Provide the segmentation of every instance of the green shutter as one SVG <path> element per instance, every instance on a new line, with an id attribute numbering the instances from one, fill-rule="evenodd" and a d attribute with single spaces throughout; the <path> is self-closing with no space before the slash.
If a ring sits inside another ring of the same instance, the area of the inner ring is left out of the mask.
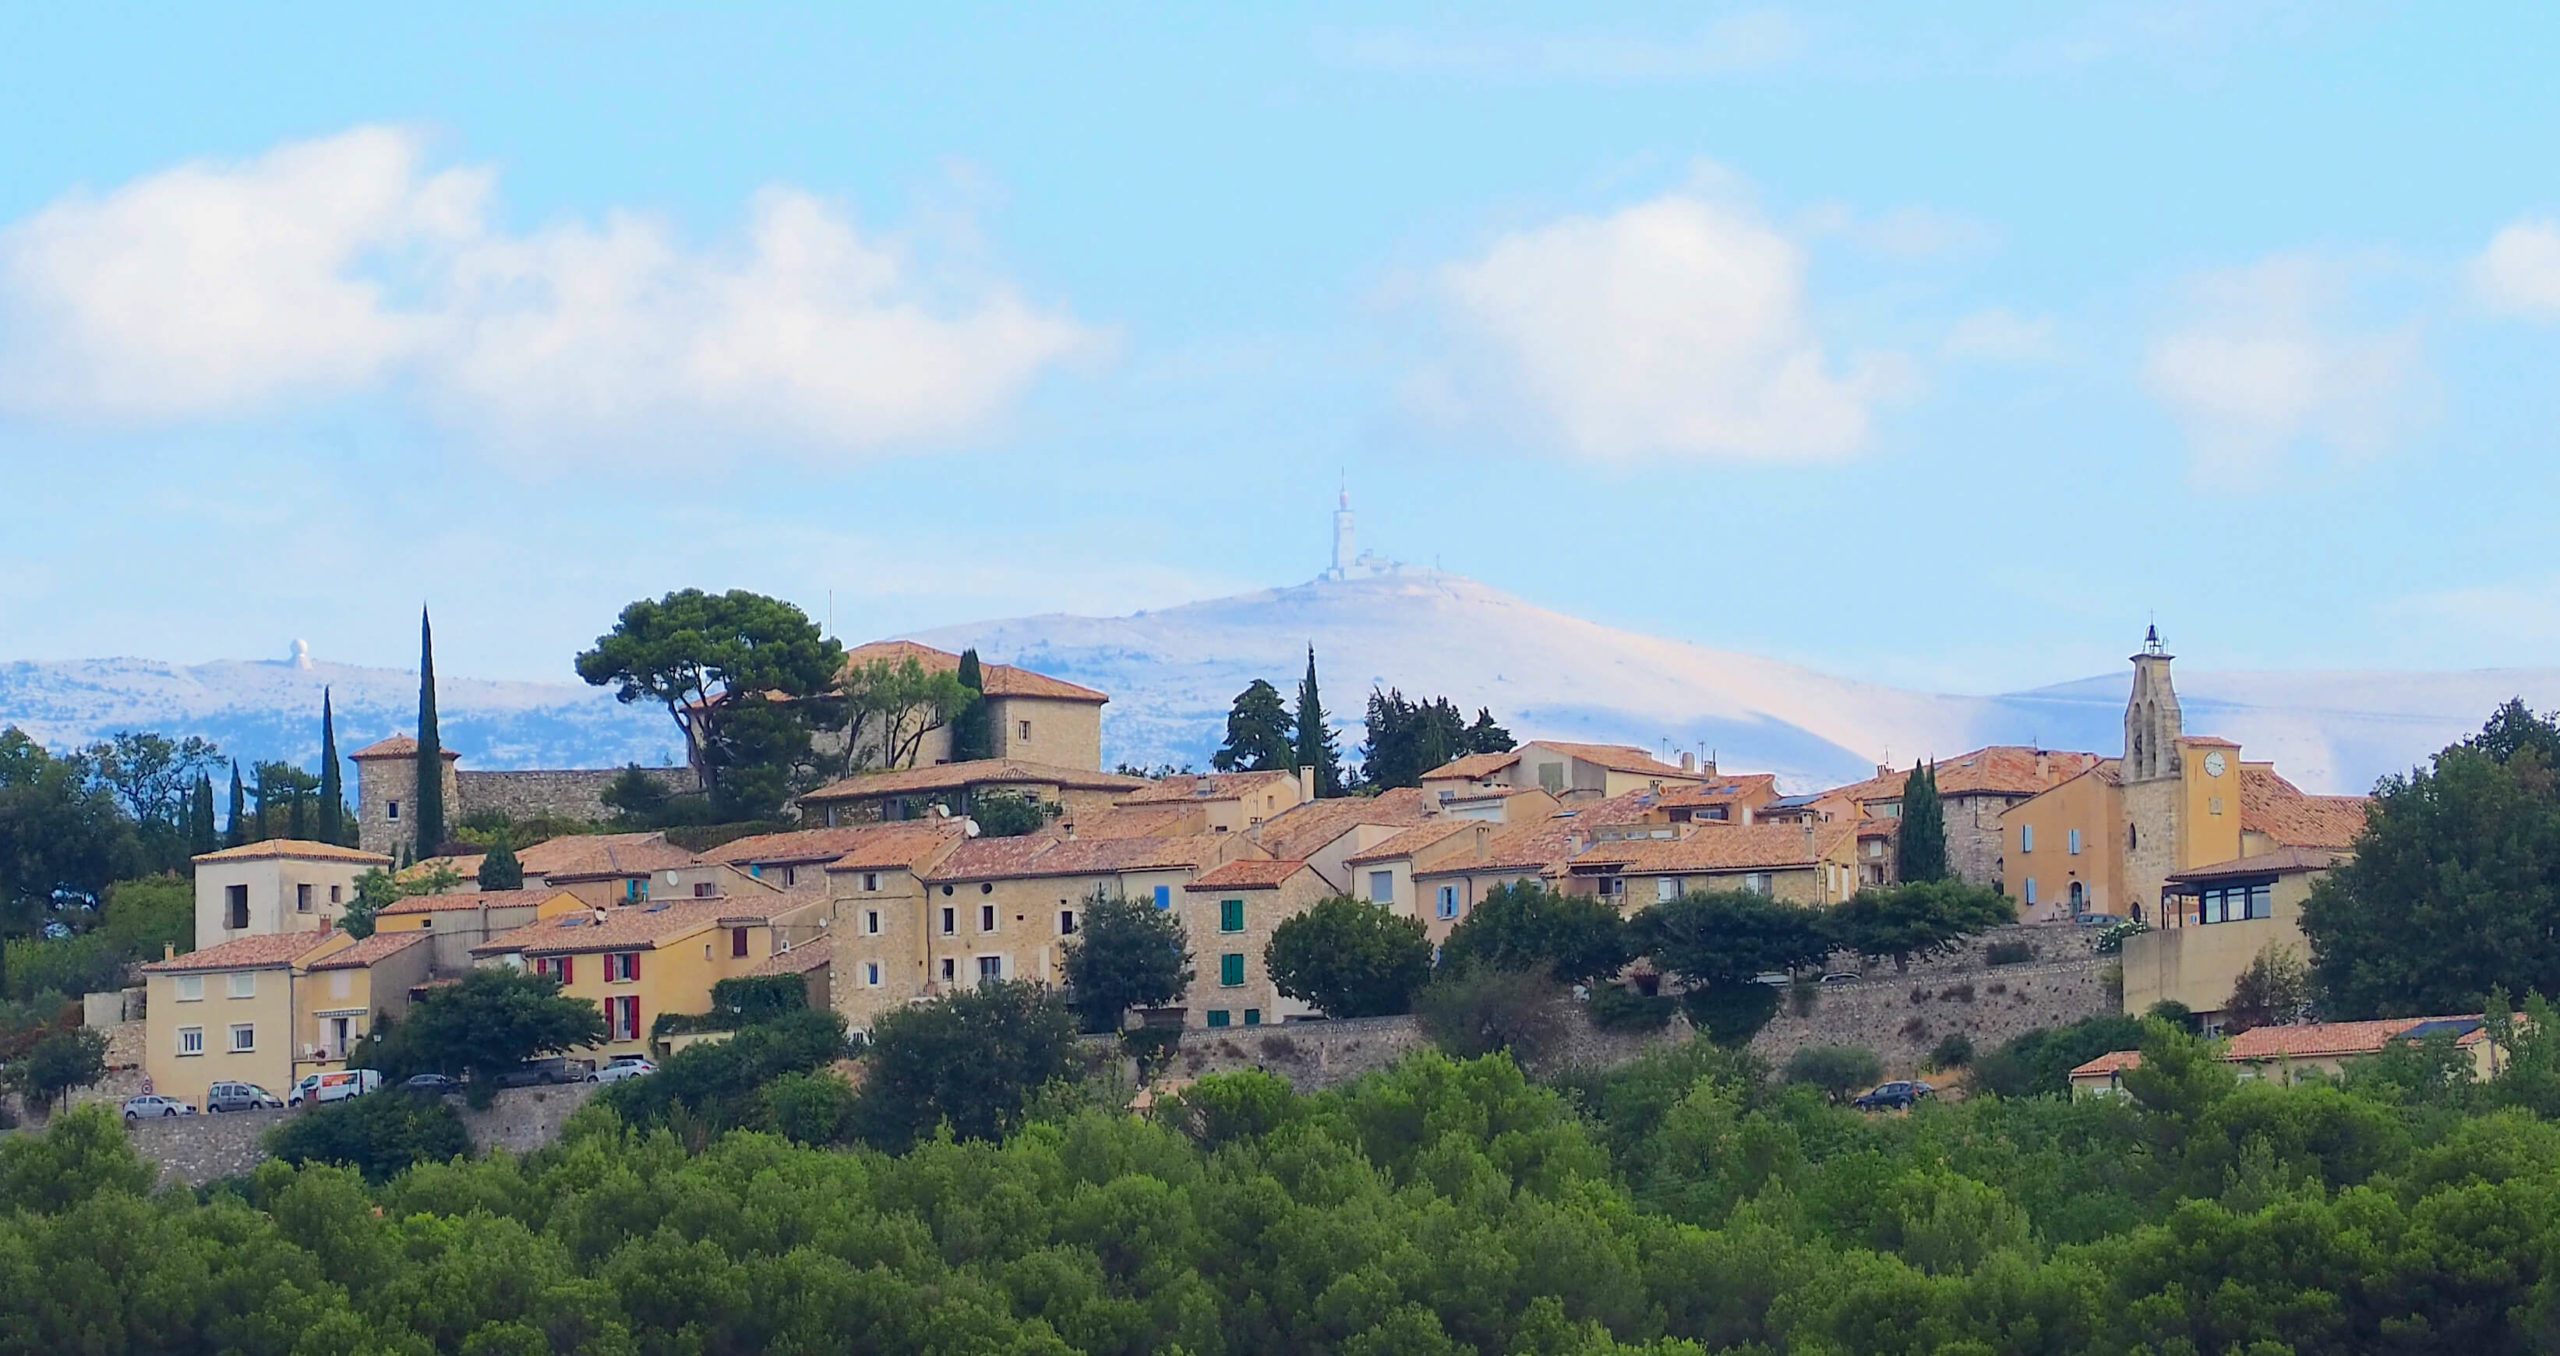
<path id="1" fill-rule="evenodd" d="M 1226 986 L 1237 986 L 1245 983 L 1245 955 L 1238 953 L 1222 955 L 1220 965 L 1220 983 Z"/>
<path id="2" fill-rule="evenodd" d="M 1231 1015 L 1228 1010 L 1209 1010 L 1207 1014 L 1207 1026 L 1214 1028 L 1221 1028 L 1229 1026 Z"/>
<path id="3" fill-rule="evenodd" d="M 1240 899 L 1221 900 L 1220 930 L 1224 932 L 1240 932 L 1244 930 L 1244 901 Z"/>

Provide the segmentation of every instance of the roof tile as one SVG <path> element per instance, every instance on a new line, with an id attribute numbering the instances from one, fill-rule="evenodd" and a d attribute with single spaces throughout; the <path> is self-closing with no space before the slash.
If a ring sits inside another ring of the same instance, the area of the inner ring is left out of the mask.
<path id="1" fill-rule="evenodd" d="M 1185 887 L 1188 891 L 1210 891 L 1222 889 L 1252 889 L 1277 888 L 1299 872 L 1308 869 L 1304 861 L 1241 859 L 1216 867 Z"/>
<path id="2" fill-rule="evenodd" d="M 288 839 L 270 839 L 199 855 L 192 860 L 199 863 L 275 859 L 330 861 L 372 866 L 388 866 L 392 859 L 383 855 L 316 841 Z"/>

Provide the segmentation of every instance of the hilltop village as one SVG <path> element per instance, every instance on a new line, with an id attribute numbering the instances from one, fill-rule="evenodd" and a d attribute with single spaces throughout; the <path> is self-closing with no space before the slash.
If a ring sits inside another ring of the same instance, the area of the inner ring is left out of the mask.
<path id="1" fill-rule="evenodd" d="M 1695 893 L 1736 891 L 1814 910 L 1899 883 L 1906 788 L 1926 775 L 1946 876 L 2002 895 L 2019 923 L 2083 928 L 2139 920 L 2123 951 L 2122 1005 L 2137 1014 L 2166 999 L 2213 1020 L 2243 969 L 2272 945 L 2301 945 L 2293 910 L 2363 826 L 2363 799 L 2307 795 L 2231 741 L 2184 730 L 2167 652 L 2154 633 L 2138 652 L 2119 752 L 1989 746 L 1832 788 L 1789 793 L 1774 776 L 1615 745 L 1508 739 L 1421 770 L 1418 783 L 1343 795 L 1330 767 L 1291 767 L 1285 740 L 1266 750 L 1264 770 L 1144 775 L 1104 769 L 1099 716 L 1110 695 L 1036 672 L 898 641 L 855 648 L 844 672 L 893 667 L 929 678 L 964 675 L 977 696 L 971 720 L 871 730 L 856 772 L 796 796 L 797 825 L 708 842 L 681 829 L 593 832 L 635 780 L 681 791 L 682 771 L 475 773 L 404 734 L 358 750 L 352 845 L 278 836 L 196 857 L 194 949 L 147 965 L 147 1071 L 160 1093 L 194 1101 L 216 1082 L 279 1088 L 343 1064 L 376 1023 L 398 1022 L 418 995 L 490 965 L 543 973 L 605 1014 L 597 1059 L 664 1053 L 667 1023 L 706 1013 L 722 980 L 793 975 L 858 1033 L 896 1009 L 995 981 L 1054 984 L 1095 900 L 1135 899 L 1178 918 L 1197 962 L 1189 988 L 1146 1020 L 1203 1029 L 1264 1026 L 1321 1015 L 1276 985 L 1265 957 L 1275 929 L 1328 899 L 1346 897 L 1419 921 L 1436 948 L 1497 889 L 1528 884 L 1633 910 Z M 506 845 L 506 880 L 493 878 L 487 855 L 417 840 L 421 798 L 430 789 L 450 819 L 586 828 Z M 370 879 L 396 873 L 404 888 L 358 926 L 346 919 Z"/>

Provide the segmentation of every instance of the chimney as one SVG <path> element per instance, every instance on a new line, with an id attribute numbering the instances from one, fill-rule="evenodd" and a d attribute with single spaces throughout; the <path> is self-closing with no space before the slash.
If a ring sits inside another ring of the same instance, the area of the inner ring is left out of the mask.
<path id="1" fill-rule="evenodd" d="M 1895 769 L 1891 764 L 1879 763 L 1876 767 L 1876 774 L 1879 778 L 1892 775 Z"/>
<path id="2" fill-rule="evenodd" d="M 2038 748 L 2035 755 L 2035 773 L 2037 782 L 2041 785 L 2048 783 L 2050 779 L 2049 768 L 2049 757 L 2047 751 Z"/>
<path id="3" fill-rule="evenodd" d="M 1310 802 L 1316 799 L 1315 778 L 1315 769 L 1311 767 L 1303 767 L 1296 770 L 1299 792 L 1302 802 Z"/>
<path id="4" fill-rule="evenodd" d="M 174 946 L 174 942 L 164 941 L 164 961 L 173 960 L 175 955 Z"/>
<path id="5" fill-rule="evenodd" d="M 1684 750 L 1679 756 L 1679 766 L 1683 772 L 1694 772 L 1697 768 L 1697 758 L 1694 752 Z"/>

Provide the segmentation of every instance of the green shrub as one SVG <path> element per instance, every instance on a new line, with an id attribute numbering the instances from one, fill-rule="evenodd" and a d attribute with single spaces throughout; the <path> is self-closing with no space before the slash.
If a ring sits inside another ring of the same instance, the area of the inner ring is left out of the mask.
<path id="1" fill-rule="evenodd" d="M 274 1156 L 291 1163 L 325 1162 L 353 1167 L 374 1183 L 384 1182 L 418 1163 L 447 1161 L 470 1154 L 469 1138 L 457 1113 L 441 1097 L 418 1095 L 394 1088 L 313 1107 L 290 1116 L 267 1135 L 267 1147 Z"/>
<path id="2" fill-rule="evenodd" d="M 1677 1008 L 1677 1000 L 1665 994 L 1647 995 L 1620 984 L 1600 984 L 1591 988 L 1586 1004 L 1588 1014 L 1595 1027 L 1611 1031 L 1658 1031 L 1666 1028 Z"/>
<path id="3" fill-rule="evenodd" d="M 1542 968 L 1534 971 L 1473 966 L 1437 977 L 1417 994 L 1414 1007 L 1421 1030 L 1440 1048 L 1454 1057 L 1471 1058 L 1507 1050 L 1523 1061 L 1533 1062 L 1553 1048 L 1563 1033 L 1565 990 Z"/>
<path id="4" fill-rule="evenodd" d="M 2034 959 L 2033 946 L 2024 940 L 2013 939 L 1992 942 L 1984 948 L 1985 964 L 1992 966 L 2004 966 L 2028 963 Z"/>
<path id="5" fill-rule="evenodd" d="M 1974 1060 L 1974 1043 L 1967 1033 L 1955 1032 L 1944 1036 L 1931 1051 L 1929 1061 L 1934 1068 L 1951 1069 L 1967 1066 Z"/>
<path id="6" fill-rule="evenodd" d="M 1875 1084 L 1881 1078 L 1881 1062 L 1875 1052 L 1863 1047 L 1817 1046 L 1798 1049 L 1783 1067 L 1782 1075 L 1787 1082 L 1811 1086 L 1823 1091 L 1832 1102 L 1838 1102 Z"/>

